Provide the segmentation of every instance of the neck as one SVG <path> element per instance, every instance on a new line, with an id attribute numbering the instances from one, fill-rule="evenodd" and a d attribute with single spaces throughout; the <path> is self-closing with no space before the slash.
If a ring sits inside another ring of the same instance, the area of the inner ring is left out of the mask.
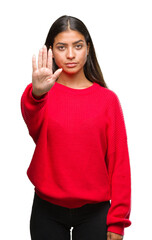
<path id="1" fill-rule="evenodd" d="M 69 74 L 63 71 L 57 81 L 57 82 L 69 87 L 78 88 L 80 88 L 86 86 L 86 85 L 91 83 L 85 76 L 84 71 L 79 72 L 75 74 Z"/>

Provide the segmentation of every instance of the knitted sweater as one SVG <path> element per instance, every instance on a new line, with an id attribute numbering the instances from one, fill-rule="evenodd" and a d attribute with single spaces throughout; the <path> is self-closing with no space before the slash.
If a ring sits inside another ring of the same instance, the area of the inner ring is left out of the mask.
<path id="1" fill-rule="evenodd" d="M 131 174 L 126 131 L 123 113 L 118 97 L 113 91 L 103 87 L 94 82 L 92 86 L 84 89 L 77 89 L 71 88 L 57 82 L 52 87 L 40 100 L 35 99 L 32 94 L 32 82 L 27 86 L 21 98 L 21 109 L 24 120 L 28 128 L 30 136 L 32 137 L 36 145 L 34 153 L 31 162 L 27 171 L 27 175 L 34 186 L 37 193 L 40 197 L 54 204 L 69 208 L 77 208 L 89 203 L 96 203 L 111 200 L 111 205 L 108 211 L 107 218 L 107 230 L 119 234 L 124 235 L 124 228 L 132 225 L 129 219 L 131 208 Z"/>

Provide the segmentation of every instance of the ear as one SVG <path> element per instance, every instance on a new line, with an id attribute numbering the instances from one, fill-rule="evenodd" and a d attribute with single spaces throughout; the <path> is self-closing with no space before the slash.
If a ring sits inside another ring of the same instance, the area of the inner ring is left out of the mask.
<path id="1" fill-rule="evenodd" d="M 50 45 L 50 49 L 52 50 L 52 58 L 54 58 L 53 53 L 53 49 Z"/>
<path id="2" fill-rule="evenodd" d="M 90 45 L 90 43 L 88 43 L 87 48 L 87 55 L 89 55 Z"/>

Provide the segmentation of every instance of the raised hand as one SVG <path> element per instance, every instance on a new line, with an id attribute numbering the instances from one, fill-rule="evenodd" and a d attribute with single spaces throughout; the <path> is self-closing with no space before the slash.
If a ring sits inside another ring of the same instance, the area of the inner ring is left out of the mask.
<path id="1" fill-rule="evenodd" d="M 33 55 L 32 60 L 32 66 L 33 70 L 32 75 L 32 82 L 33 88 L 32 93 L 35 97 L 39 97 L 43 95 L 49 91 L 51 89 L 55 82 L 57 78 L 58 78 L 62 71 L 62 69 L 60 69 L 56 70 L 53 74 L 52 69 L 52 51 L 50 48 L 48 52 L 47 53 L 47 49 L 45 45 L 39 50 L 38 61 L 38 68 L 36 64 L 36 59 L 35 55 Z"/>

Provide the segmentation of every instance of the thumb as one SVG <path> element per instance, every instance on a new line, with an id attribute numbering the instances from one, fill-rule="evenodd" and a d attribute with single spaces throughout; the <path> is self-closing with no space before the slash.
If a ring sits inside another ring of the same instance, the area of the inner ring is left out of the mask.
<path id="1" fill-rule="evenodd" d="M 55 81 L 60 75 L 63 69 L 61 68 L 57 70 L 56 70 L 53 75 L 52 77 L 52 81 L 53 79 Z"/>

